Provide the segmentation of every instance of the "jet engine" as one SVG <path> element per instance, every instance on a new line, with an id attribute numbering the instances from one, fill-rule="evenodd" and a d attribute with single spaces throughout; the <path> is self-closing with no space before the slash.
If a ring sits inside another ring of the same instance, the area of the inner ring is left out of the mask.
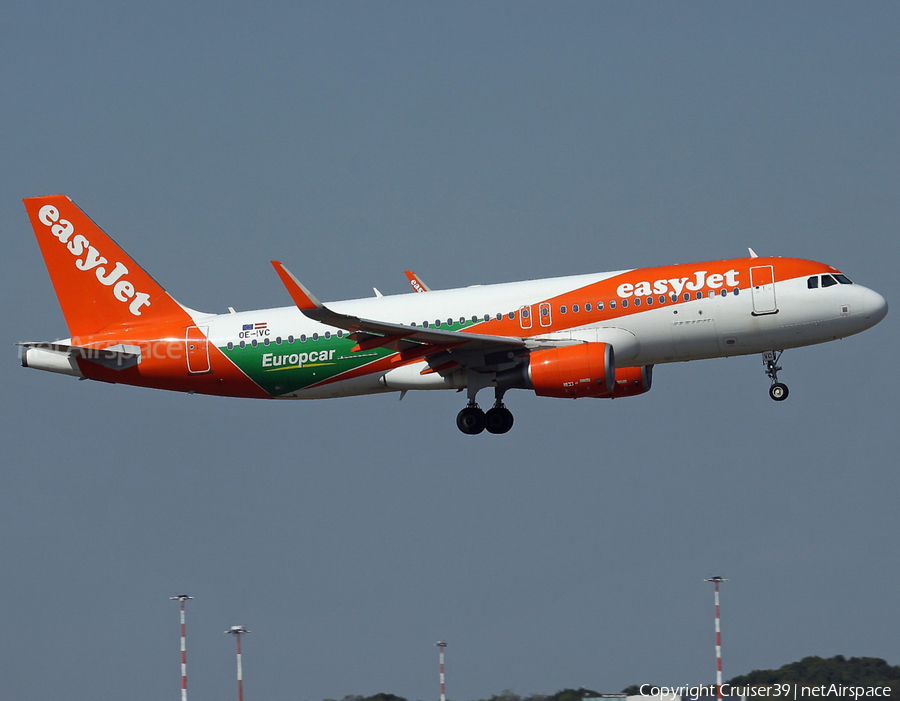
<path id="1" fill-rule="evenodd" d="M 594 342 L 535 351 L 530 354 L 528 378 L 537 396 L 569 398 L 610 396 L 613 391 L 616 374 L 613 348 L 610 344 Z"/>
<path id="2" fill-rule="evenodd" d="M 635 367 L 617 368 L 615 374 L 615 385 L 610 397 L 613 398 L 633 396 L 645 393 L 651 389 L 653 365 Z"/>

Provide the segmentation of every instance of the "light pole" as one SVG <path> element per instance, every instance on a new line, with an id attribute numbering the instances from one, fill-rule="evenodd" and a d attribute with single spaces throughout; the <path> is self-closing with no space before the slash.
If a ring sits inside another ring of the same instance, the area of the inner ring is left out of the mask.
<path id="1" fill-rule="evenodd" d="M 237 649 L 237 675 L 238 701 L 243 701 L 242 681 L 241 634 L 246 634 L 251 632 L 242 626 L 232 626 L 230 630 L 225 631 L 225 633 L 234 635 L 236 639 Z"/>
<path id="2" fill-rule="evenodd" d="M 717 689 L 717 699 L 721 701 L 722 697 L 722 670 L 721 647 L 720 613 L 719 600 L 719 584 L 728 580 L 718 576 L 714 576 L 703 581 L 714 583 L 715 622 L 716 642 L 717 675 L 716 679 Z"/>
<path id="3" fill-rule="evenodd" d="M 181 660 L 182 686 L 181 697 L 182 701 L 187 701 L 186 656 L 185 631 L 185 604 L 186 600 L 191 600 L 193 597 L 186 595 L 178 595 L 170 598 L 170 600 L 176 600 L 180 602 L 181 651 Z"/>
<path id="4" fill-rule="evenodd" d="M 444 659 L 444 651 L 448 643 L 439 640 L 436 645 L 439 649 L 439 669 L 440 691 L 440 701 L 446 701 L 445 688 Z"/>

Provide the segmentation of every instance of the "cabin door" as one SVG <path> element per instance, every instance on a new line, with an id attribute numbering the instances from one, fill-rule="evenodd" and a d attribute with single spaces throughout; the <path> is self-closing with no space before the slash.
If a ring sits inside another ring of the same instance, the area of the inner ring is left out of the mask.
<path id="1" fill-rule="evenodd" d="M 198 374 L 207 373 L 211 370 L 210 365 L 207 332 L 208 334 L 208 327 L 202 327 L 192 326 L 187 328 L 186 335 L 186 351 L 187 367 L 189 374 Z"/>
<path id="2" fill-rule="evenodd" d="M 751 291 L 753 306 L 753 315 L 759 315 L 772 314 L 778 311 L 776 304 L 773 267 L 770 265 L 766 266 L 751 267 L 750 271 L 751 283 Z"/>

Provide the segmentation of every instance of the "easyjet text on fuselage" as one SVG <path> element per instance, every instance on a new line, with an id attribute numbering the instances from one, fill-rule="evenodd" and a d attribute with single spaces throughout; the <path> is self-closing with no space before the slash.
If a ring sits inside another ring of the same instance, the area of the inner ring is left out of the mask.
<path id="1" fill-rule="evenodd" d="M 738 281 L 739 271 L 731 269 L 726 272 L 709 274 L 706 270 L 695 271 L 691 277 L 660 279 L 635 283 L 622 283 L 617 288 L 617 295 L 621 298 L 625 298 L 669 294 L 680 295 L 684 290 L 695 292 L 705 287 L 712 289 L 718 289 L 723 287 L 739 287 Z"/>

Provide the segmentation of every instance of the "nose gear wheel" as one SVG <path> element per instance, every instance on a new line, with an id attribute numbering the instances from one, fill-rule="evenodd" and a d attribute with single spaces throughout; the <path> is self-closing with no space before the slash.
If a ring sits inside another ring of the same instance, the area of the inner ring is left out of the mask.
<path id="1" fill-rule="evenodd" d="M 778 371 L 783 369 L 778 364 L 783 351 L 766 351 L 762 355 L 766 375 L 771 379 L 772 383 L 769 389 L 769 394 L 772 399 L 776 401 L 783 401 L 789 396 L 789 388 L 783 383 L 778 381 Z"/>

